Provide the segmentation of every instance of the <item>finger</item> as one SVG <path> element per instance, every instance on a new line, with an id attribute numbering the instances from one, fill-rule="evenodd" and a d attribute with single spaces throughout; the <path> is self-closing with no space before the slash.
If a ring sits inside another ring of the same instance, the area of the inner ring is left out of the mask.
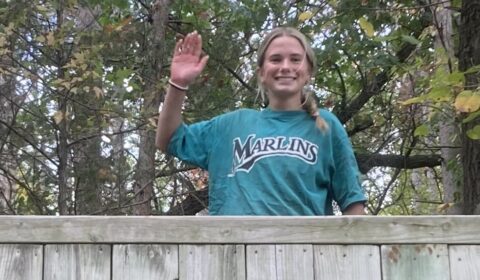
<path id="1" fill-rule="evenodd" d="M 209 57 L 208 54 L 207 56 L 203 56 L 200 61 L 198 66 L 201 72 L 204 69 L 208 61 Z"/>
<path id="2" fill-rule="evenodd" d="M 202 52 L 202 39 L 201 35 L 198 34 L 195 39 L 194 42 L 193 54 L 199 58 Z"/>
<path id="3" fill-rule="evenodd" d="M 189 33 L 186 37 L 182 46 L 182 53 L 188 54 L 192 54 L 192 42 L 194 35 L 194 33 Z"/>
<path id="4" fill-rule="evenodd" d="M 174 49 L 174 54 L 172 55 L 177 56 L 180 54 L 181 54 L 181 47 L 183 43 L 183 40 L 181 39 L 177 41 Z"/>

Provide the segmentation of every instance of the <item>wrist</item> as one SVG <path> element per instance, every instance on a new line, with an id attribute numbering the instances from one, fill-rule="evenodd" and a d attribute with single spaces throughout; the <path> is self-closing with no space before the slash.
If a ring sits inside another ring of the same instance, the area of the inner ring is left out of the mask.
<path id="1" fill-rule="evenodd" d="M 168 80 L 169 85 L 181 91 L 187 91 L 189 87 L 187 84 L 186 86 L 182 83 L 174 81 L 171 79 Z"/>

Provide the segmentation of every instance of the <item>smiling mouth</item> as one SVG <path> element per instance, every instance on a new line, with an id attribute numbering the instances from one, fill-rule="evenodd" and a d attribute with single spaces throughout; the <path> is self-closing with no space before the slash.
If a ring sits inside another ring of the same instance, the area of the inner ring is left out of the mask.
<path id="1" fill-rule="evenodd" d="M 275 80 L 280 81 L 292 81 L 296 79 L 295 77 L 276 77 Z"/>

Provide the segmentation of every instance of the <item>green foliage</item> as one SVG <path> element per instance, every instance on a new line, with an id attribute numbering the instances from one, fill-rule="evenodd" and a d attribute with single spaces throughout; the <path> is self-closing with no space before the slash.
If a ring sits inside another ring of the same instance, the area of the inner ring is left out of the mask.
<path id="1" fill-rule="evenodd" d="M 438 144 L 435 112 L 440 114 L 456 104 L 470 114 L 464 121 L 471 121 L 479 116 L 475 94 L 463 100 L 464 73 L 446 70 L 447 58 L 436 58 L 433 52 L 432 23 L 425 25 L 429 11 L 418 6 L 418 1 L 343 0 L 327 1 L 257 1 L 253 0 L 231 1 L 213 0 L 171 1 L 165 44 L 167 53 L 161 69 L 155 68 L 160 62 L 152 54 L 154 48 L 151 1 L 111 0 L 67 0 L 61 8 L 58 1 L 12 1 L 0 3 L 0 63 L 0 78 L 11 77 L 16 81 L 16 89 L 9 93 L 18 104 L 8 103 L 17 109 L 12 125 L 18 133 L 8 133 L 8 153 L 21 155 L 17 161 L 7 160 L 21 183 L 16 183 L 15 208 L 19 214 L 50 214 L 58 211 L 60 147 L 64 136 L 67 147 L 66 179 L 68 191 L 68 206 L 71 213 L 82 210 L 76 195 L 82 195 L 77 186 L 88 177 L 90 197 L 98 200 L 100 214 L 132 214 L 134 173 L 137 167 L 139 133 L 144 130 L 152 132 L 155 127 L 155 116 L 141 113 L 148 96 L 162 93 L 169 74 L 170 53 L 177 38 L 194 30 L 202 34 L 205 52 L 210 58 L 207 68 L 192 87 L 185 105 L 184 121 L 191 123 L 242 107 L 259 108 L 259 101 L 256 97 L 256 50 L 263 35 L 276 25 L 287 25 L 297 27 L 312 40 L 319 65 L 311 85 L 321 105 L 341 116 L 352 110 L 349 105 L 365 92 L 375 91 L 346 122 L 356 151 L 385 154 L 420 154 L 422 150 Z M 427 207 L 418 212 L 412 199 L 426 196 L 426 191 L 412 191 L 407 178 L 412 174 L 405 170 L 395 179 L 395 168 L 372 169 L 366 176 L 365 184 L 371 199 L 370 210 L 379 209 L 376 213 L 427 213 Z M 160 154 L 157 159 L 157 172 L 171 171 L 172 176 L 154 178 L 156 197 L 152 205 L 159 215 L 184 197 L 183 193 L 191 190 L 176 169 L 184 166 Z M 415 76 L 414 93 L 404 94 L 402 88 L 408 76 Z M 413 46 L 412 52 L 404 57 L 398 55 L 407 46 Z M 384 200 L 381 195 L 389 183 L 389 178 L 393 180 Z M 469 132 L 472 137 L 478 137 L 478 127 Z M 438 108 L 421 113 L 418 107 Z M 383 74 L 387 80 L 376 86 Z M 159 92 L 150 92 L 152 82 Z M 90 168 L 81 169 L 82 164 L 89 164 Z M 26 193 L 24 186 L 34 186 Z M 419 147 L 410 148 L 415 142 Z"/>

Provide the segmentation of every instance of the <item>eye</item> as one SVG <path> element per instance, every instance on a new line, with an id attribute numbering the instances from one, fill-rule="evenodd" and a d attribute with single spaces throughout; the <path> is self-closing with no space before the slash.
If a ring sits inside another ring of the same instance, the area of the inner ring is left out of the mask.
<path id="1" fill-rule="evenodd" d="M 299 62 L 300 64 L 302 60 L 301 57 L 292 57 L 291 60 L 292 62 L 298 64 Z"/>
<path id="2" fill-rule="evenodd" d="M 281 58 L 276 56 L 275 57 L 271 57 L 270 60 L 270 62 L 275 63 L 279 63 L 281 62 Z"/>

